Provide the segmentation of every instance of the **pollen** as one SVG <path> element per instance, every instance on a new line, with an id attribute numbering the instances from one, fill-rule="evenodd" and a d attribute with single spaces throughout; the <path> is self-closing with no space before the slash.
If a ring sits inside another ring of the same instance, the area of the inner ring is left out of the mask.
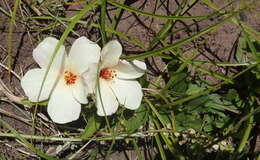
<path id="1" fill-rule="evenodd" d="M 77 75 L 72 73 L 73 72 L 67 71 L 65 71 L 64 74 L 64 78 L 66 85 L 71 85 L 75 84 L 76 81 L 78 76 Z"/>
<path id="2" fill-rule="evenodd" d="M 108 68 L 103 68 L 100 72 L 100 77 L 104 79 L 105 80 L 110 80 L 116 77 L 117 75 L 115 70 Z"/>

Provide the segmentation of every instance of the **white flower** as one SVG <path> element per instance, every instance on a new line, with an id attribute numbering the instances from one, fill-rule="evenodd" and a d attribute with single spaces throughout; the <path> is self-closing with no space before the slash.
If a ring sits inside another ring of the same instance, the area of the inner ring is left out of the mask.
<path id="1" fill-rule="evenodd" d="M 65 47 L 61 46 L 57 54 L 52 63 L 48 74 L 39 97 L 39 93 L 47 67 L 51 59 L 52 54 L 58 42 L 58 40 L 52 37 L 48 37 L 41 42 L 33 51 L 33 56 L 35 60 L 41 68 L 32 69 L 27 72 L 21 81 L 21 85 L 25 93 L 28 97 L 30 101 L 35 102 L 41 101 L 49 99 L 47 111 L 52 120 L 57 123 L 67 123 L 75 120 L 79 118 L 80 113 L 81 109 L 81 103 L 84 104 L 88 102 L 86 97 L 89 92 L 91 92 L 90 87 L 95 83 L 89 84 L 85 84 L 84 76 L 86 77 L 91 70 L 92 63 L 98 63 L 100 56 L 100 47 L 95 43 L 91 41 L 84 37 L 80 37 L 74 42 L 68 55 L 66 54 Z"/>
<path id="2" fill-rule="evenodd" d="M 124 105 L 127 108 L 132 110 L 136 109 L 140 106 L 143 95 L 141 85 L 134 79 L 141 77 L 144 73 L 146 69 L 145 63 L 135 60 L 131 63 L 124 60 L 120 60 L 119 58 L 122 53 L 122 46 L 118 41 L 114 40 L 107 43 L 104 47 L 101 52 L 101 65 L 99 75 L 99 82 L 100 90 L 96 89 L 96 94 L 97 100 L 96 104 L 97 108 L 97 114 L 101 116 L 107 115 L 111 115 L 116 112 L 119 105 L 120 104 Z"/>

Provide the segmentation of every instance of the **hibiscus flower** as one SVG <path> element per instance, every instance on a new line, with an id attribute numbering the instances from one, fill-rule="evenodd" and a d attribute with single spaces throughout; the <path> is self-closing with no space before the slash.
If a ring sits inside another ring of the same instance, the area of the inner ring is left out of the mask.
<path id="1" fill-rule="evenodd" d="M 86 95 L 91 92 L 93 87 L 90 85 L 96 85 L 93 83 L 85 83 L 85 77 L 88 77 L 88 73 L 93 73 L 98 71 L 92 71 L 91 66 L 98 63 L 100 56 L 100 47 L 95 43 L 89 40 L 85 37 L 78 38 L 73 44 L 68 55 L 66 53 L 65 48 L 63 45 L 59 48 L 58 52 L 53 61 L 43 85 L 41 93 L 39 93 L 44 79 L 44 74 L 45 74 L 53 53 L 58 42 L 58 40 L 52 37 L 48 37 L 41 42 L 33 51 L 33 56 L 36 62 L 39 64 L 40 68 L 32 69 L 25 74 L 21 81 L 21 86 L 31 102 L 37 102 L 49 99 L 49 102 L 47 107 L 47 111 L 50 117 L 54 122 L 64 124 L 78 119 L 81 111 L 81 104 L 85 104 L 88 103 Z"/>
<path id="2" fill-rule="evenodd" d="M 99 87 L 96 87 L 96 98 L 97 114 L 101 116 L 111 115 L 117 111 L 119 104 L 124 106 L 129 109 L 134 110 L 140 106 L 143 95 L 142 88 L 138 81 L 135 79 L 142 76 L 146 70 L 146 66 L 143 62 L 136 60 L 129 62 L 125 60 L 121 60 L 119 59 L 122 53 L 122 47 L 120 43 L 116 40 L 112 40 L 104 46 L 101 52 L 101 63 L 99 73 Z"/>

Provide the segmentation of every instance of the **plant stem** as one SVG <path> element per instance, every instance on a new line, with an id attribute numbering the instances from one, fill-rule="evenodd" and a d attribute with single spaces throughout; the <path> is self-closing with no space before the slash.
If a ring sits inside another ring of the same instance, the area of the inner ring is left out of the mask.
<path id="1" fill-rule="evenodd" d="M 104 46 L 107 42 L 106 27 L 106 8 L 107 0 L 102 0 L 101 11 L 100 24 L 101 28 L 100 33 L 101 31 L 102 41 L 102 45 Z"/>
<path id="2" fill-rule="evenodd" d="M 254 114 L 252 114 L 247 121 L 246 127 L 247 126 L 245 130 L 242 138 L 240 142 L 239 146 L 237 150 L 237 153 L 241 153 L 243 150 L 247 142 L 251 132 L 252 128 L 253 128 Z M 253 113 L 254 111 L 254 105 L 250 105 L 249 113 Z"/>

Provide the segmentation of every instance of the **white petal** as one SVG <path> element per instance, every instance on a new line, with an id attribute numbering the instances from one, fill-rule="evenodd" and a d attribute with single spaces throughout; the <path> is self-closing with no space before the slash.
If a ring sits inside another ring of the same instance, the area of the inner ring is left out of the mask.
<path id="1" fill-rule="evenodd" d="M 120 104 L 124 105 L 126 108 L 131 109 L 133 110 L 138 108 L 140 106 L 143 95 L 141 86 L 138 81 L 134 80 L 127 80 L 115 79 L 115 80 L 111 87 L 113 90 Z"/>
<path id="2" fill-rule="evenodd" d="M 75 71 L 80 74 L 87 70 L 89 62 L 90 63 L 98 63 L 100 57 L 100 53 L 101 49 L 97 43 L 91 41 L 85 37 L 81 37 L 76 40 L 75 41 L 72 46 L 69 55 L 69 62 Z"/>
<path id="3" fill-rule="evenodd" d="M 46 37 L 33 51 L 33 56 L 35 60 L 40 66 L 42 68 L 46 68 L 48 65 L 51 59 L 53 53 L 57 44 L 58 44 L 58 40 L 52 37 Z M 51 69 L 58 70 L 62 67 L 64 61 L 65 55 L 66 57 L 65 47 L 62 45 L 59 49 L 55 57 L 51 66 Z"/>
<path id="4" fill-rule="evenodd" d="M 116 40 L 111 40 L 113 41 L 108 42 L 103 48 L 101 52 L 101 56 L 102 64 L 101 68 L 112 67 L 118 64 L 119 58 L 121 56 L 122 52 L 122 47 L 120 43 Z"/>
<path id="5" fill-rule="evenodd" d="M 95 92 L 97 77 L 98 71 L 97 73 L 98 65 L 97 63 L 91 63 L 90 65 L 89 63 L 89 67 L 88 69 L 84 74 L 83 72 L 82 76 L 84 80 L 85 85 L 87 86 L 88 90 L 89 93 L 93 93 Z"/>
<path id="6" fill-rule="evenodd" d="M 118 102 L 112 90 L 109 86 L 107 82 L 104 80 L 100 79 L 100 94 L 99 93 L 98 89 L 96 95 L 97 96 L 97 100 L 96 104 L 97 108 L 97 113 L 99 116 L 103 116 L 107 115 L 108 116 L 113 114 L 117 111 L 119 103 Z M 101 101 L 102 98 L 102 103 Z M 100 95 L 101 94 L 101 97 Z"/>
<path id="7" fill-rule="evenodd" d="M 56 83 L 58 79 L 58 73 L 56 72 L 49 72 L 44 83 L 40 97 L 37 96 L 39 96 L 39 92 L 43 81 L 45 72 L 47 70 L 36 68 L 38 69 L 33 69 L 28 71 L 21 80 L 21 85 L 26 95 L 27 97 L 28 95 L 29 100 L 33 102 L 37 102 L 41 101 L 46 100 L 49 98 L 50 94 Z"/>
<path id="8" fill-rule="evenodd" d="M 65 86 L 60 83 L 62 82 L 59 82 L 59 83 L 53 92 L 50 98 L 49 105 L 48 103 L 47 111 L 52 120 L 56 123 L 64 124 L 65 123 L 71 122 L 78 119 L 81 111 L 81 104 L 77 102 L 72 93 L 72 89 L 68 86 Z"/>
<path id="9" fill-rule="evenodd" d="M 87 95 L 88 93 L 87 88 L 84 84 L 83 80 L 80 76 L 77 81 L 72 87 L 73 91 L 73 95 L 79 103 L 85 104 L 88 103 L 87 99 Z"/>
<path id="10" fill-rule="evenodd" d="M 146 68 L 146 64 L 143 62 L 136 60 L 135 60 L 132 62 L 128 62 L 124 60 L 120 61 L 119 61 L 118 65 L 114 67 L 113 68 L 117 70 L 117 77 L 121 79 L 135 79 L 141 77 L 145 72 Z"/>

